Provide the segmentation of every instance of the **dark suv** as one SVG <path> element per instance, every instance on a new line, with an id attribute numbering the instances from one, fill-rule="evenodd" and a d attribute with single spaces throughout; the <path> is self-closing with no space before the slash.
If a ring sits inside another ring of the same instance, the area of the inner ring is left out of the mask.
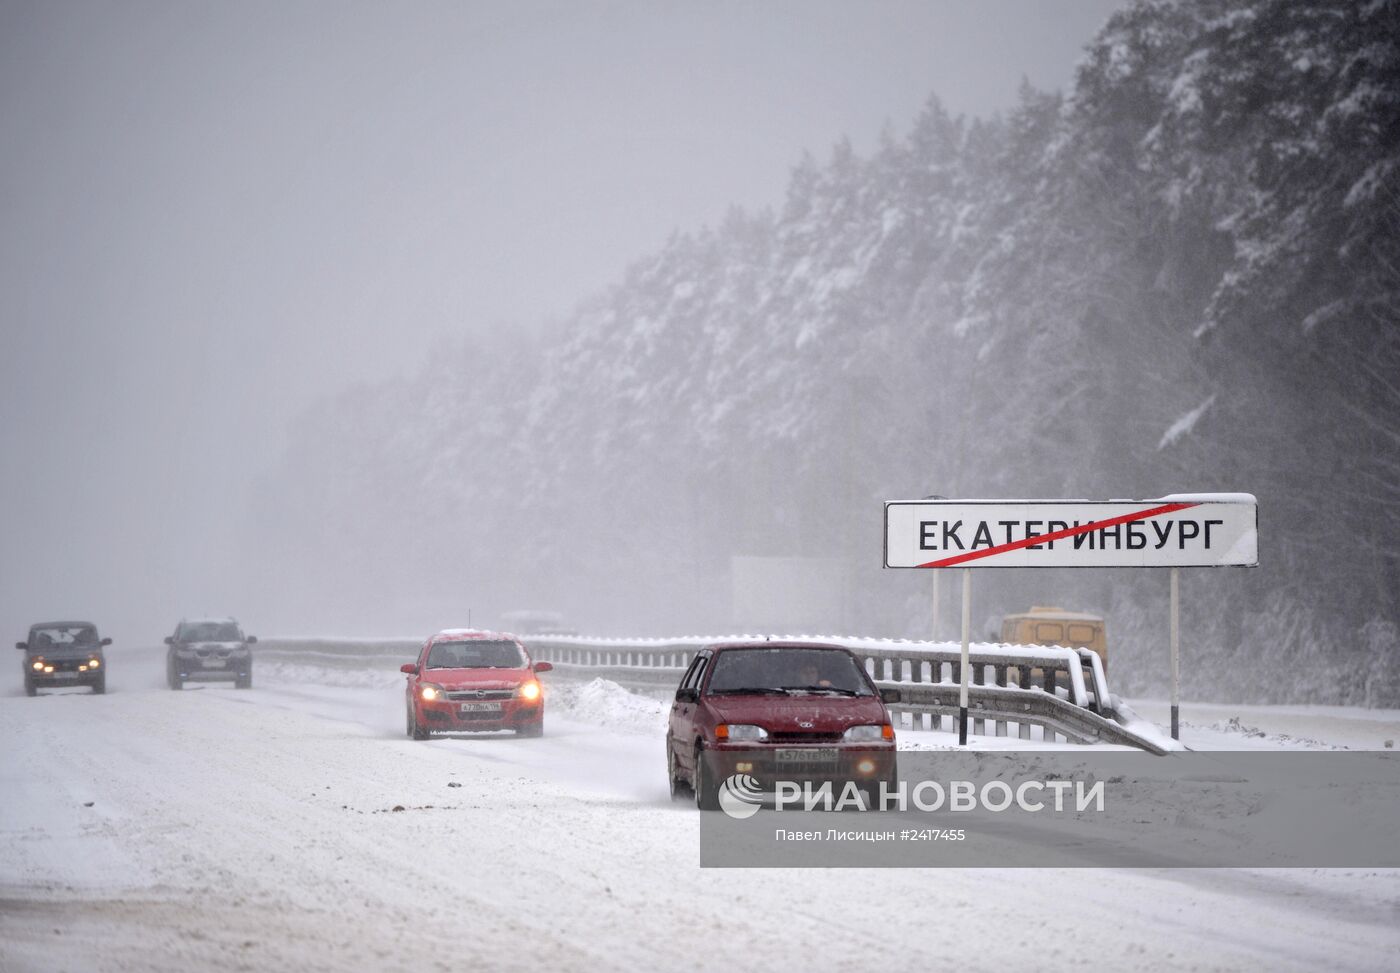
<path id="1" fill-rule="evenodd" d="M 186 681 L 201 680 L 234 681 L 236 689 L 251 688 L 252 672 L 252 655 L 250 647 L 258 641 L 255 636 L 245 636 L 236 620 L 228 618 L 182 620 L 177 626 L 175 633 L 164 640 L 169 647 L 167 654 L 167 678 L 170 689 L 181 690 Z"/>
<path id="2" fill-rule="evenodd" d="M 36 696 L 38 688 L 56 688 L 78 685 L 90 686 L 95 694 L 105 693 L 106 662 L 103 647 L 111 644 L 111 638 L 99 638 L 96 626 L 89 622 L 69 621 L 40 623 L 31 626 L 26 641 L 16 643 L 16 647 L 25 652 L 24 682 L 27 695 Z"/>
<path id="3" fill-rule="evenodd" d="M 875 793 L 880 783 L 894 784 L 896 769 L 896 742 L 886 702 L 899 702 L 898 690 L 877 688 L 854 655 L 842 646 L 817 643 L 762 641 L 712 645 L 700 650 L 681 680 L 670 715 L 666 744 L 667 770 L 673 799 L 692 794 L 701 810 L 718 808 L 720 785 L 733 775 L 747 776 L 760 791 L 770 791 L 778 780 L 850 782 L 867 793 Z"/>

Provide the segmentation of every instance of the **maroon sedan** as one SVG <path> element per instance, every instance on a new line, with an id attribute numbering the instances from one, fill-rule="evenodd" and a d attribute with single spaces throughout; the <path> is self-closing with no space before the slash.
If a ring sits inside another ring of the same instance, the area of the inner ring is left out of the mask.
<path id="1" fill-rule="evenodd" d="M 717 808 L 719 784 L 735 773 L 751 776 L 767 791 L 778 780 L 853 782 L 872 793 L 881 781 L 894 782 L 896 765 L 894 732 L 885 702 L 898 702 L 897 691 L 878 689 L 853 654 L 842 646 L 815 643 L 761 641 L 713 645 L 699 651 L 677 689 L 667 733 L 667 770 L 674 799 L 692 794 L 700 809 Z"/>
<path id="2" fill-rule="evenodd" d="M 400 670 L 408 676 L 406 688 L 407 734 L 415 740 L 427 739 L 433 732 L 502 730 L 511 729 L 524 736 L 539 736 L 543 733 L 544 695 L 536 675 L 553 669 L 549 662 L 532 663 L 524 646 L 510 635 L 474 630 L 446 630 L 426 640 L 417 662 L 403 665 Z"/>

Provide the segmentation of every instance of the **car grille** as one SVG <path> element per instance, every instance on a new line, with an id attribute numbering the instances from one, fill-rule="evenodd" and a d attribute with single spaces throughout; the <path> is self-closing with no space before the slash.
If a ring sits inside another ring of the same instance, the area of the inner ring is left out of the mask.
<path id="1" fill-rule="evenodd" d="M 88 660 L 45 660 L 44 664 L 47 666 L 52 666 L 55 672 L 63 672 L 65 671 L 74 672 L 78 671 L 80 666 L 85 666 Z"/>
<path id="2" fill-rule="evenodd" d="M 503 689 L 501 690 L 480 690 L 450 691 L 446 694 L 449 700 L 461 701 L 500 700 L 512 698 L 514 690 Z"/>
<path id="3" fill-rule="evenodd" d="M 474 721 L 493 722 L 499 722 L 505 718 L 503 712 L 499 710 L 494 710 L 490 711 L 469 711 L 456 714 L 459 722 L 470 722 Z"/>
<path id="4" fill-rule="evenodd" d="M 840 741 L 841 733 L 825 732 L 795 731 L 796 732 L 770 732 L 769 741 L 783 743 L 815 743 Z"/>

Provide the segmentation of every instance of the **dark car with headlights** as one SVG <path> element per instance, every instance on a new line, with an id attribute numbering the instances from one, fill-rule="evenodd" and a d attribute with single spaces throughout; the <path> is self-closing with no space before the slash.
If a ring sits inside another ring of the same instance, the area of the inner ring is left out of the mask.
<path id="1" fill-rule="evenodd" d="M 105 693 L 106 660 L 103 647 L 111 644 L 111 638 L 101 638 L 93 623 L 80 621 L 41 622 L 30 627 L 26 641 L 16 642 L 16 648 L 26 653 L 23 665 L 25 690 L 28 696 L 36 696 L 39 688 L 60 688 L 74 686 L 89 686 L 95 694 Z"/>
<path id="2" fill-rule="evenodd" d="M 841 784 L 852 782 L 871 795 L 881 782 L 894 783 L 896 772 L 896 743 L 886 702 L 898 702 L 898 691 L 878 689 L 854 655 L 842 646 L 818 643 L 761 641 L 717 644 L 700 650 L 683 676 L 671 710 L 666 741 L 667 772 L 674 800 L 692 795 L 700 809 L 717 808 L 719 785 L 734 774 L 753 778 L 761 789 L 771 791 L 778 780 Z"/>
<path id="3" fill-rule="evenodd" d="M 167 679 L 170 689 L 181 690 L 187 681 L 232 681 L 237 689 L 251 688 L 253 660 L 251 647 L 258 639 L 243 633 L 237 621 L 231 618 L 183 619 L 177 624 L 174 634 L 165 638 L 167 646 Z"/>
<path id="4" fill-rule="evenodd" d="M 549 662 L 533 662 L 524 646 L 511 635 L 471 629 L 449 629 L 432 636 L 422 645 L 417 661 L 400 666 L 406 677 L 406 735 L 417 740 L 428 739 L 433 732 L 450 732 L 512 730 L 522 736 L 542 736 L 545 700 L 537 675 L 553 669 Z"/>

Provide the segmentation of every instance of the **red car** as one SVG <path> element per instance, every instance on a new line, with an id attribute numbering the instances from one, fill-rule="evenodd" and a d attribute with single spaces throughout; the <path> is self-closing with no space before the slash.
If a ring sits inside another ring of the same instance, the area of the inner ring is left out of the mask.
<path id="1" fill-rule="evenodd" d="M 408 676 L 406 689 L 407 733 L 414 740 L 425 740 L 434 732 L 488 731 L 511 729 L 523 736 L 543 735 L 544 695 L 536 675 L 553 669 L 549 662 L 532 663 L 524 646 L 511 635 L 474 630 L 447 630 L 429 638 L 422 647 L 417 663 L 404 664 L 400 669 Z"/>
<path id="2" fill-rule="evenodd" d="M 670 715 L 666 744 L 667 768 L 673 800 L 692 794 L 700 809 L 717 808 L 719 784 L 733 774 L 751 775 L 765 791 L 777 780 L 853 782 L 873 794 L 881 781 L 895 781 L 896 743 L 886 703 L 899 701 L 898 691 L 878 689 L 853 654 L 842 646 L 813 643 L 759 641 L 713 645 L 699 651 L 680 683 Z"/>

